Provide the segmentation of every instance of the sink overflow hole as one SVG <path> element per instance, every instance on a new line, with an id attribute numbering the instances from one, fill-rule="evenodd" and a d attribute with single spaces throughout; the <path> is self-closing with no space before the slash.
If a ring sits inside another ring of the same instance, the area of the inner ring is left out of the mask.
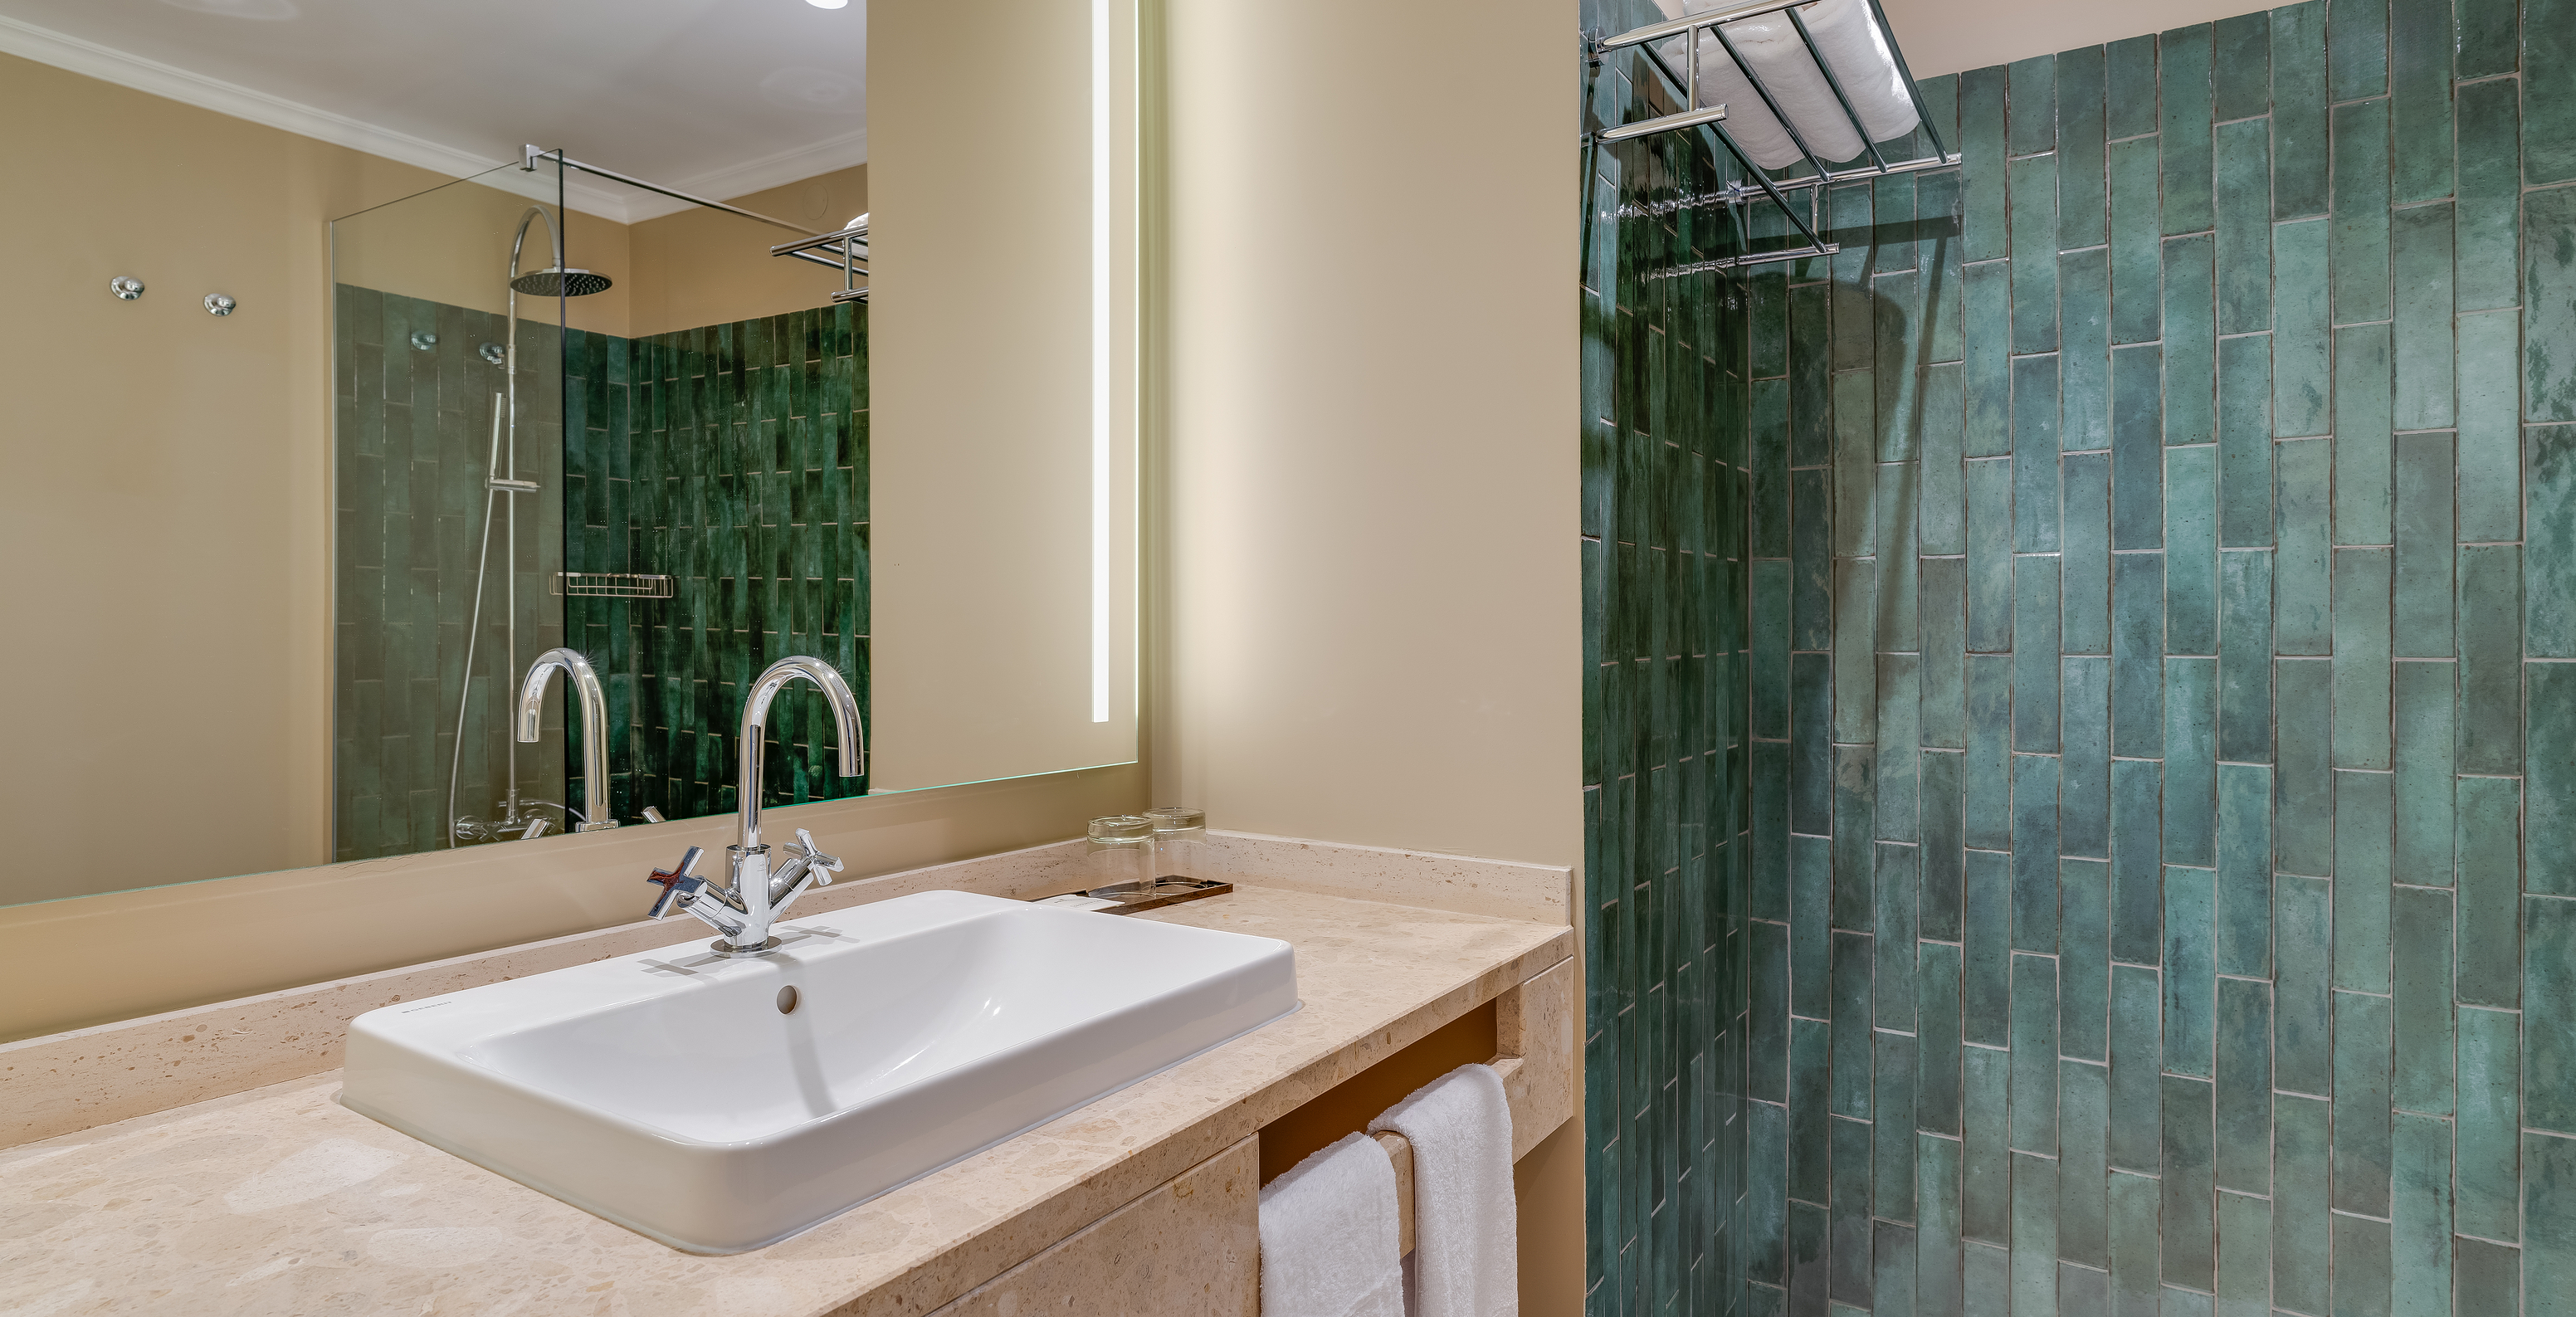
<path id="1" fill-rule="evenodd" d="M 797 1008 L 800 1000 L 798 990 L 792 986 L 781 988 L 776 998 L 777 1009 L 783 1014 L 793 1013 Z"/>

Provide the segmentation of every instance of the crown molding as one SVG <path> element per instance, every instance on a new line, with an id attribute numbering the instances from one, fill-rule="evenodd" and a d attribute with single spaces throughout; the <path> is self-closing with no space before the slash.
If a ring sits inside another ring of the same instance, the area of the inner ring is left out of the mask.
<path id="1" fill-rule="evenodd" d="M 670 183 L 675 189 L 726 201 L 867 162 L 867 131 L 863 128 L 851 133 L 726 166 Z M 686 203 L 654 195 L 626 201 L 632 223 L 688 209 Z"/>
<path id="2" fill-rule="evenodd" d="M 515 151 L 498 158 L 386 128 L 0 15 L 0 51 L 92 78 L 453 177 L 481 174 L 517 159 Z M 624 224 L 643 217 L 624 197 L 567 179 L 563 199 L 571 208 Z"/>

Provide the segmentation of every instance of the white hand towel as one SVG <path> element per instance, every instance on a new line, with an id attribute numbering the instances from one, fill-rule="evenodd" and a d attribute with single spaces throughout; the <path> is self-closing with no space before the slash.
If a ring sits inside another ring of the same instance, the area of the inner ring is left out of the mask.
<path id="1" fill-rule="evenodd" d="M 1413 1148 L 1415 1194 L 1415 1317 L 1517 1317 L 1516 1223 L 1509 1110 L 1501 1079 L 1484 1064 L 1468 1064 L 1428 1084 L 1371 1122 L 1371 1133 L 1388 1129 L 1405 1137 Z"/>
<path id="2" fill-rule="evenodd" d="M 1726 24 L 1723 30 L 1818 158 L 1829 165 L 1863 156 L 1864 145 L 1807 46 L 1784 12 Z M 1918 121 L 1905 82 L 1864 0 L 1825 0 L 1801 7 L 1800 14 L 1873 140 L 1884 140 L 1909 133 Z M 1796 143 L 1713 34 L 1701 32 L 1699 103 L 1727 106 L 1726 130 L 1757 166 L 1775 170 L 1802 159 Z M 1657 0 L 1667 19 L 1716 8 L 1719 0 Z M 1682 73 L 1683 42 L 1676 37 L 1657 45 L 1657 53 L 1675 73 Z"/>
<path id="3" fill-rule="evenodd" d="M 1391 1164 L 1384 1149 L 1368 1136 L 1354 1133 L 1311 1155 L 1259 1193 L 1260 1291 L 1262 1317 L 1404 1317 L 1397 1195 Z"/>

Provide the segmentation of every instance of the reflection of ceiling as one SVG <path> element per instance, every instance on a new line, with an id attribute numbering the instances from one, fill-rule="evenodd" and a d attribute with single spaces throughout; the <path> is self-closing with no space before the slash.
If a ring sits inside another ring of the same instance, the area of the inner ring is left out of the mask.
<path id="1" fill-rule="evenodd" d="M 865 160 L 865 0 L 829 11 L 800 0 L 89 0 L 0 0 L 0 50 L 444 172 L 462 175 L 517 158 L 524 143 L 565 148 L 573 157 L 704 195 L 731 197 Z M 573 199 L 576 206 L 629 222 L 677 209 L 679 204 L 605 185 Z"/>

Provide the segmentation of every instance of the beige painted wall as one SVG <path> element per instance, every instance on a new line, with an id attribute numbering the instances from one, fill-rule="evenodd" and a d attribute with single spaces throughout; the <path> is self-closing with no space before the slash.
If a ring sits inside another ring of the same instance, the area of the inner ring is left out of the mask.
<path id="1" fill-rule="evenodd" d="M 1911 70 L 1919 78 L 1927 78 L 2248 13 L 2257 8 L 2246 0 L 2159 0 L 2151 5 L 2078 3 L 2067 0 L 1881 0 Z"/>
<path id="2" fill-rule="evenodd" d="M 1169 629 L 1168 701 L 1154 747 L 1155 796 L 1203 805 L 1220 828 L 1576 865 L 1582 851 L 1578 423 L 1573 11 L 1555 0 L 1505 0 L 1473 14 L 1432 0 L 1212 1 L 1168 8 L 1170 546 L 1161 558 Z M 1579 1313 L 1583 1284 L 1581 1135 L 1576 1127 L 1525 1162 L 1521 1178 L 1524 1313 L 1552 1317 Z M 1467 119 L 1444 124 L 1442 106 L 1473 107 Z"/>
<path id="3" fill-rule="evenodd" d="M 633 337 L 825 306 L 842 281 L 838 272 L 802 260 L 770 257 L 768 247 L 801 235 L 730 214 L 695 207 L 634 224 L 626 233 L 634 275 L 626 327 L 616 332 Z M 818 232 L 836 232 L 851 218 L 868 210 L 868 166 L 864 164 L 723 201 Z"/>

